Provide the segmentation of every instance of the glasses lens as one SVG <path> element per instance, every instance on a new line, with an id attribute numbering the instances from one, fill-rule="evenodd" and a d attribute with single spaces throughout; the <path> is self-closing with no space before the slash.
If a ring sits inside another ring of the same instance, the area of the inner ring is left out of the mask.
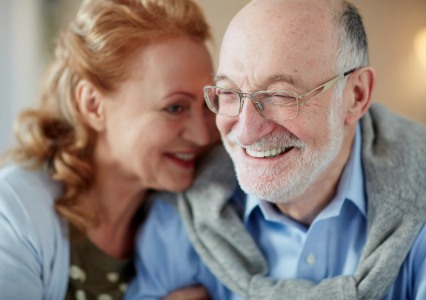
<path id="1" fill-rule="evenodd" d="M 261 92 L 257 93 L 253 99 L 258 110 L 265 118 L 272 120 L 278 121 L 282 121 L 295 118 L 298 114 L 298 107 L 296 98 L 294 95 L 282 92 Z"/>
<path id="2" fill-rule="evenodd" d="M 255 106 L 262 116 L 268 119 L 276 121 L 282 121 L 295 118 L 298 116 L 299 107 L 295 95 L 284 92 L 277 92 L 263 92 L 253 93 L 251 97 Z M 238 93 L 232 90 L 211 86 L 206 86 L 204 89 L 206 101 L 210 109 L 215 113 L 224 116 L 238 116 L 240 111 L 240 97 Z"/>
<path id="3" fill-rule="evenodd" d="M 231 90 L 215 87 L 210 86 L 205 88 L 205 97 L 208 105 L 211 110 L 216 113 L 220 115 L 227 116 L 237 116 L 239 113 L 240 102 L 239 95 L 235 92 Z"/>

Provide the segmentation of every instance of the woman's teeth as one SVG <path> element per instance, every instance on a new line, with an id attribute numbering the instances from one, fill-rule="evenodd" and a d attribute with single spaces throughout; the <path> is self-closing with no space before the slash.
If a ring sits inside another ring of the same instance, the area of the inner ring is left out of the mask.
<path id="1" fill-rule="evenodd" d="M 195 154 L 193 153 L 175 153 L 174 156 L 179 159 L 185 161 L 189 161 L 194 159 L 195 158 Z"/>
<path id="2" fill-rule="evenodd" d="M 250 156 L 258 158 L 272 158 L 277 156 L 287 151 L 293 147 L 284 148 L 286 147 L 277 147 L 279 148 L 270 149 L 263 151 L 255 151 L 248 148 L 245 149 L 247 154 Z"/>

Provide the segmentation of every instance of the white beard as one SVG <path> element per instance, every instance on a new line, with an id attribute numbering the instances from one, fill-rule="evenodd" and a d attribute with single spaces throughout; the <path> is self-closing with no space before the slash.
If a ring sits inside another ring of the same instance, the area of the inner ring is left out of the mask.
<path id="1" fill-rule="evenodd" d="M 332 163 L 337 157 L 342 146 L 344 138 L 344 129 L 340 121 L 340 106 L 334 101 L 337 105 L 329 109 L 328 128 L 328 133 L 327 140 L 315 149 L 309 148 L 298 138 L 290 133 L 281 132 L 272 136 L 265 136 L 254 144 L 247 147 L 254 150 L 265 149 L 269 149 L 279 147 L 294 147 L 293 151 L 299 151 L 299 158 L 290 162 L 275 165 L 273 168 L 269 167 L 260 167 L 252 168 L 247 165 L 238 152 L 241 145 L 237 141 L 233 132 L 230 132 L 224 140 L 225 147 L 233 160 L 238 180 L 242 189 L 247 193 L 255 196 L 261 199 L 277 203 L 288 203 L 305 192 Z"/>

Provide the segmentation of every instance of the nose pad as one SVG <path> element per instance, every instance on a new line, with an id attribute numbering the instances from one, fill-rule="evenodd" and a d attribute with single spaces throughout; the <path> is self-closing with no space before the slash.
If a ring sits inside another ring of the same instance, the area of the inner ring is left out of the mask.
<path id="1" fill-rule="evenodd" d="M 242 145 L 250 145 L 258 141 L 259 139 L 268 134 L 272 131 L 274 127 L 274 123 L 266 119 L 260 114 L 259 109 L 263 109 L 263 106 L 257 107 L 261 103 L 257 103 L 254 101 L 248 101 L 249 103 L 242 107 L 242 109 L 240 113 L 232 127 L 232 130 L 237 141 Z"/>
<path id="2" fill-rule="evenodd" d="M 259 112 L 263 111 L 264 110 L 264 106 L 263 103 L 259 102 L 255 100 L 253 100 L 254 105 L 255 105 Z"/>
<path id="3" fill-rule="evenodd" d="M 244 107 L 245 101 L 247 97 L 245 96 L 243 96 L 240 100 L 239 114 L 240 113 L 241 113 Z"/>
<path id="4" fill-rule="evenodd" d="M 250 95 L 244 95 L 244 97 L 242 97 L 241 102 L 240 113 L 242 112 L 244 105 L 246 99 L 247 99 L 251 100 L 252 104 L 253 104 L 259 114 L 263 117 L 263 114 L 262 116 L 261 111 L 263 111 L 264 107 L 265 106 L 261 103 L 252 98 Z"/>
<path id="5" fill-rule="evenodd" d="M 245 114 L 244 115 L 243 118 L 256 119 L 263 119 L 263 116 L 261 115 L 259 110 L 263 109 L 263 108 L 262 104 L 250 98 L 251 101 L 248 101 L 247 105 L 241 107 L 240 118 L 241 120 L 241 115 Z M 250 97 L 246 97 L 244 98 L 248 98 Z M 260 104 L 260 108 L 259 106 Z"/>

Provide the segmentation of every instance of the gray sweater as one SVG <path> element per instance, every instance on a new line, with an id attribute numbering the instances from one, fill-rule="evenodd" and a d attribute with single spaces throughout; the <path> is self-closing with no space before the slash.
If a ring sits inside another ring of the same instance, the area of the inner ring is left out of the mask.
<path id="1" fill-rule="evenodd" d="M 416 123 L 395 115 L 378 104 L 374 104 L 361 120 L 362 134 L 362 154 L 368 203 L 368 227 L 367 240 L 354 275 L 325 279 L 319 284 L 299 279 L 275 281 L 266 276 L 268 268 L 266 261 L 245 228 L 236 210 L 228 201 L 237 184 L 231 160 L 222 148 L 215 149 L 202 166 L 193 187 L 185 193 L 179 196 L 178 207 L 191 241 L 194 247 L 210 270 L 229 288 L 246 299 L 379 299 L 384 297 L 396 278 L 400 268 L 426 218 L 426 128 Z"/>

